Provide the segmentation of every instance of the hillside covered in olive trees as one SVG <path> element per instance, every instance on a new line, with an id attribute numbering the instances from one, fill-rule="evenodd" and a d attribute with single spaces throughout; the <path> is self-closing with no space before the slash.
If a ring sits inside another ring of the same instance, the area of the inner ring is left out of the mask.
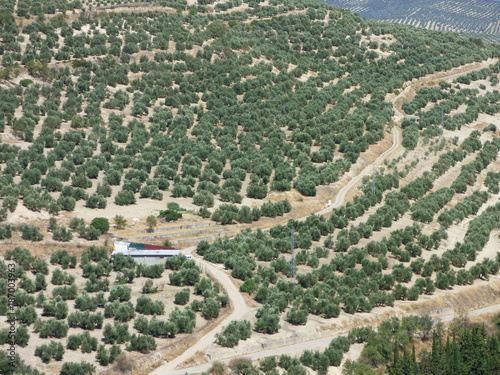
<path id="1" fill-rule="evenodd" d="M 4 4 L 1 105 L 3 140 L 23 140 L 2 143 L 3 180 L 4 215 L 14 210 L 18 201 L 35 212 L 45 210 L 52 214 L 86 207 L 99 210 L 111 206 L 134 205 L 142 199 L 191 198 L 194 204 L 210 208 L 216 203 L 239 204 L 243 198 L 264 199 L 270 191 L 287 191 L 294 188 L 304 196 L 315 196 L 317 187 L 337 181 L 369 146 L 381 140 L 384 128 L 393 115 L 385 96 L 401 88 L 406 80 L 491 57 L 497 53 L 497 47 L 479 44 L 450 33 L 435 33 L 394 25 L 379 25 L 348 12 L 314 3 L 238 4 L 224 3 L 210 11 L 205 4 L 176 11 L 119 13 L 84 12 L 69 14 L 48 15 L 44 21 L 27 22 L 23 27 L 7 16 L 16 3 Z"/>
<path id="2" fill-rule="evenodd" d="M 3 1 L 0 13 L 0 198 L 0 240 L 1 270 L 15 264 L 15 307 L 19 314 L 19 368 L 28 373 L 99 373 L 108 371 L 125 351 L 148 371 L 164 362 L 171 346 L 192 339 L 236 305 L 217 277 L 226 271 L 245 298 L 242 320 L 229 324 L 205 350 L 214 359 L 227 357 L 230 350 L 245 350 L 290 340 L 291 334 L 319 334 L 338 322 L 400 307 L 440 293 L 447 293 L 495 278 L 499 270 L 499 142 L 498 134 L 500 47 L 474 38 L 364 19 L 350 11 L 311 1 L 175 2 L 119 7 L 121 2 Z M 125 222 L 147 218 L 149 241 L 171 220 L 178 226 L 208 224 L 227 236 L 223 239 L 198 241 L 193 261 L 180 257 L 168 260 L 164 265 L 144 267 L 121 257 L 111 261 L 102 235 L 125 237 Z M 341 363 L 345 345 L 340 339 L 321 359 L 321 369 L 310 359 L 301 364 L 319 373 Z M 7 311 L 1 310 L 1 346 L 6 349 Z M 343 187 L 344 196 L 322 214 L 309 215 L 335 198 Z M 6 272 L 2 272 L 0 302 L 8 301 Z M 209 278 L 202 275 L 208 264 L 222 264 Z M 2 372 L 14 373 L 1 355 Z M 265 220 L 269 230 L 252 230 Z"/>

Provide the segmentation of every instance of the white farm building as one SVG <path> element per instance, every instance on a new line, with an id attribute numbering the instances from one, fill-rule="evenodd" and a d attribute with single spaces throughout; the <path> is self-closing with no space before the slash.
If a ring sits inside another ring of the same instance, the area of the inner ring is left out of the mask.
<path id="1" fill-rule="evenodd" d="M 168 247 L 146 244 L 122 241 L 114 241 L 114 249 L 110 257 L 119 254 L 132 257 L 136 263 L 145 264 L 164 264 L 167 258 L 181 254 L 181 250 Z M 185 257 L 191 258 L 190 254 Z"/>

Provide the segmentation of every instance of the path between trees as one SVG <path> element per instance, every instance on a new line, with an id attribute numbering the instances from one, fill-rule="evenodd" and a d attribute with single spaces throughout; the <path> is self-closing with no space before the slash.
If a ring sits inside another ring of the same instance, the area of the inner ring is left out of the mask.
<path id="1" fill-rule="evenodd" d="M 225 326 L 234 320 L 241 320 L 250 308 L 237 287 L 232 281 L 221 265 L 216 265 L 200 258 L 194 257 L 199 267 L 211 277 L 218 281 L 227 294 L 233 311 L 213 329 L 203 336 L 192 346 L 179 356 L 167 363 L 162 365 L 151 372 L 150 375 L 173 375 L 196 374 L 208 370 L 212 363 L 205 364 L 183 369 L 175 369 L 180 365 L 195 354 L 214 344 L 216 334 L 222 331 Z M 367 166 L 347 183 L 338 193 L 334 202 L 329 206 L 315 213 L 317 215 L 323 215 L 344 204 L 348 192 L 357 186 L 364 176 L 370 175 L 375 167 L 380 164 L 400 147 L 401 141 L 401 134 L 397 127 L 392 126 L 393 142 L 392 146 L 381 154 L 375 161 Z M 348 333 L 346 332 L 332 332 L 332 335 L 303 343 L 290 345 L 261 351 L 244 356 L 253 360 L 273 355 L 296 353 L 319 346 L 326 347 L 333 337 Z M 492 59 L 482 62 L 479 66 L 470 64 L 457 73 L 448 74 L 442 77 L 430 76 L 411 83 L 397 96 L 391 100 L 393 106 L 396 123 L 400 124 L 404 118 L 404 114 L 397 108 L 396 102 L 405 96 L 413 87 L 422 85 L 425 81 L 429 82 L 439 80 L 444 80 L 457 77 L 486 67 L 493 63 Z M 477 310 L 478 314 L 500 310 L 500 304 Z M 191 254 L 197 247 L 193 246 L 184 250 L 184 254 Z M 451 314 L 440 318 L 451 320 L 459 314 Z M 305 221 L 308 216 L 298 219 L 298 221 Z M 469 313 L 474 314 L 474 311 Z"/>

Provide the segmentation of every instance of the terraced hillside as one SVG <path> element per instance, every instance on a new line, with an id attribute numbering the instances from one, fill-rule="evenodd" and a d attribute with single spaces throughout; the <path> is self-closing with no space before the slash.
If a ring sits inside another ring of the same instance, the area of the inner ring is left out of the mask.
<path id="1" fill-rule="evenodd" d="M 226 359 L 273 346 L 286 346 L 299 339 L 320 337 L 374 314 L 408 314 L 407 310 L 436 295 L 447 295 L 495 279 L 499 270 L 499 136 L 499 46 L 460 36 L 363 19 L 352 12 L 313 1 L 162 3 L 149 7 L 118 7 L 95 12 L 85 3 L 10 1 L 1 3 L 0 136 L 0 271 L 0 346 L 9 348 L 9 301 L 16 317 L 17 368 L 27 373 L 80 374 L 126 372 L 174 371 L 173 365 Z M 137 265 L 124 256 L 109 260 L 109 242 L 114 237 L 149 241 L 169 241 L 180 246 L 196 243 L 190 250 L 195 260 L 178 257 L 156 266 Z M 318 374 L 340 364 L 344 350 L 336 347 L 319 369 L 312 361 L 294 362 L 301 374 L 305 365 Z M 1 350 L 1 372 L 14 372 Z"/>
<path id="2" fill-rule="evenodd" d="M 487 40 L 500 42 L 500 2 L 492 0 L 480 0 L 468 1 L 464 0 L 452 1 L 440 1 L 434 0 L 414 1 L 392 0 L 328 0 L 327 3 L 337 6 L 350 9 L 365 17 L 383 21 L 416 26 L 432 30 L 447 31 L 452 31 L 470 35 L 478 35 Z"/>

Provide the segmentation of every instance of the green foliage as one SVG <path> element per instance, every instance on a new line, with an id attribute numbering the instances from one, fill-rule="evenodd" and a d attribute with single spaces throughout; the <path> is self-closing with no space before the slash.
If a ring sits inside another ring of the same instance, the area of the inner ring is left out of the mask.
<path id="1" fill-rule="evenodd" d="M 110 293 L 108 299 L 109 303 L 117 300 L 120 302 L 129 301 L 131 297 L 131 288 L 127 286 L 121 285 L 115 285 L 111 287 Z"/>
<path id="2" fill-rule="evenodd" d="M 154 215 L 149 215 L 146 219 L 146 223 L 148 230 L 149 233 L 154 232 L 154 229 L 157 225 L 158 224 L 157 219 Z"/>
<path id="3" fill-rule="evenodd" d="M 107 318 L 114 317 L 115 320 L 121 322 L 126 322 L 132 319 L 135 315 L 135 310 L 133 306 L 130 302 L 120 303 L 117 301 L 105 304 L 104 317 Z"/>
<path id="4" fill-rule="evenodd" d="M 64 284 L 71 285 L 75 282 L 75 277 L 71 275 L 64 271 L 62 271 L 58 268 L 56 268 L 53 272 L 51 280 L 51 283 L 55 285 L 62 285 Z"/>
<path id="5" fill-rule="evenodd" d="M 178 329 L 178 333 L 191 333 L 195 327 L 196 321 L 196 315 L 194 311 L 188 308 L 181 310 L 176 308 L 170 313 L 169 319 Z"/>
<path id="6" fill-rule="evenodd" d="M 200 271 L 197 267 L 195 268 L 184 268 L 180 270 L 182 271 L 176 272 L 177 271 L 172 272 L 169 276 L 170 282 L 172 285 L 179 286 L 192 286 L 196 284 L 200 279 Z"/>
<path id="7" fill-rule="evenodd" d="M 115 204 L 119 205 L 120 206 L 127 205 L 131 205 L 136 203 L 136 199 L 133 192 L 129 190 L 121 190 L 115 197 L 115 201 L 114 199 Z"/>
<path id="8" fill-rule="evenodd" d="M 308 310 L 304 309 L 300 309 L 292 308 L 287 314 L 287 319 L 291 324 L 296 325 L 305 325 L 307 322 L 308 314 L 309 314 Z"/>
<path id="9" fill-rule="evenodd" d="M 175 210 L 169 210 L 161 210 L 158 216 L 159 218 L 164 220 L 168 222 L 178 220 L 182 218 L 182 213 L 179 212 Z"/>
<path id="10" fill-rule="evenodd" d="M 61 320 L 66 318 L 68 314 L 68 307 L 67 302 L 63 300 L 60 296 L 58 296 L 52 300 L 48 300 L 43 303 L 43 311 L 42 316 L 53 316 L 57 319 Z"/>
<path id="11" fill-rule="evenodd" d="M 39 334 L 40 338 L 46 338 L 50 337 L 57 338 L 66 337 L 69 328 L 67 323 L 63 320 L 50 319 L 42 322 L 39 328 Z"/>
<path id="12" fill-rule="evenodd" d="M 165 270 L 165 266 L 161 264 L 157 264 L 153 265 L 139 265 L 137 268 L 137 274 L 139 274 L 144 277 L 153 278 L 161 278 L 164 271 Z"/>
<path id="13" fill-rule="evenodd" d="M 75 284 L 71 284 L 70 286 L 66 286 L 55 288 L 53 289 L 52 294 L 55 299 L 58 295 L 59 296 L 64 300 L 74 300 L 76 297 L 78 293 L 77 288 Z"/>
<path id="14" fill-rule="evenodd" d="M 69 375 L 76 374 L 87 375 L 91 375 L 95 374 L 96 368 L 95 370 L 95 366 L 89 363 L 85 362 L 75 363 L 77 362 L 65 362 L 62 367 L 60 374 L 61 375 Z"/>
<path id="15" fill-rule="evenodd" d="M 221 333 L 216 335 L 216 343 L 224 347 L 228 347 L 232 348 L 238 345 L 239 340 L 244 340 L 248 339 L 251 335 L 251 327 L 250 322 L 244 320 L 242 321 L 231 321 L 224 329 Z"/>
<path id="16" fill-rule="evenodd" d="M 201 314 L 203 318 L 208 320 L 216 318 L 219 315 L 221 307 L 220 302 L 213 298 L 209 297 L 204 300 L 203 306 L 201 312 Z"/>
<path id="17" fill-rule="evenodd" d="M 62 344 L 55 342 L 51 340 L 50 344 L 46 344 L 39 346 L 35 348 L 35 356 L 40 357 L 43 363 L 49 363 L 53 359 L 57 361 L 61 361 L 63 357 L 64 353 L 64 348 Z"/>
<path id="18" fill-rule="evenodd" d="M 40 241 L 43 239 L 43 235 L 41 234 L 39 230 L 40 228 L 37 226 L 35 226 L 27 224 L 22 224 L 18 227 L 21 232 L 21 238 L 24 240 L 36 241 Z"/>
<path id="19" fill-rule="evenodd" d="M 128 341 L 130 335 L 128 329 L 128 324 L 125 323 L 121 324 L 115 321 L 113 326 L 109 324 L 106 324 L 103 330 L 104 342 L 107 344 L 120 344 L 124 343 Z"/>
<path id="20" fill-rule="evenodd" d="M 141 353 L 148 353 L 151 351 L 156 349 L 156 342 L 153 336 L 147 335 L 137 335 L 133 334 L 130 338 L 130 343 L 126 350 L 131 351 L 137 351 Z"/>
<path id="21" fill-rule="evenodd" d="M 104 233 L 106 233 L 109 229 L 110 225 L 108 219 L 100 217 L 97 217 L 92 220 L 90 225 L 95 228 L 99 230 L 101 234 Z"/>
<path id="22" fill-rule="evenodd" d="M 155 287 L 153 281 L 150 279 L 148 279 L 145 283 L 143 287 L 142 292 L 143 294 L 156 293 L 158 289 L 159 288 Z"/>
<path id="23" fill-rule="evenodd" d="M 164 315 L 164 306 L 163 302 L 159 301 L 154 301 L 149 297 L 143 295 L 138 297 L 136 307 L 136 312 L 147 315 Z"/>
<path id="24" fill-rule="evenodd" d="M 177 305 L 185 305 L 189 302 L 190 294 L 190 290 L 189 288 L 185 288 L 180 291 L 176 293 L 174 299 L 174 303 Z"/>
<path id="25" fill-rule="evenodd" d="M 272 334 L 277 332 L 281 327 L 279 323 L 279 313 L 277 309 L 273 307 L 265 306 L 258 309 L 256 314 L 257 320 L 254 326 L 254 330 L 261 333 Z"/>
<path id="26" fill-rule="evenodd" d="M 100 312 L 96 313 L 89 313 L 88 311 L 82 312 L 78 311 L 71 313 L 68 317 L 68 323 L 70 327 L 75 328 L 81 328 L 87 330 L 101 329 L 103 322 L 103 316 Z M 106 310 L 105 313 L 106 316 Z"/>
<path id="27" fill-rule="evenodd" d="M 116 215 L 113 220 L 114 220 L 115 224 L 115 227 L 118 229 L 124 229 L 127 224 L 127 220 L 121 215 Z"/>
<path id="28" fill-rule="evenodd" d="M 97 350 L 98 342 L 97 338 L 90 336 L 89 332 L 85 332 L 82 334 L 69 336 L 67 342 L 67 349 L 74 350 L 81 349 L 82 353 L 90 353 Z"/>

